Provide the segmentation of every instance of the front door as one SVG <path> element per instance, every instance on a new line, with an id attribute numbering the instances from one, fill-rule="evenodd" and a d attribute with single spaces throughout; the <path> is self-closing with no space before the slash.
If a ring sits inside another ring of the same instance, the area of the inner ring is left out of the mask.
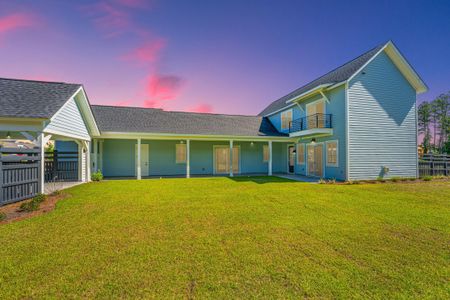
<path id="1" fill-rule="evenodd" d="M 295 157 L 295 150 L 294 152 L 295 147 L 293 146 L 288 146 L 288 173 L 294 173 Z"/>
<path id="2" fill-rule="evenodd" d="M 214 174 L 228 174 L 230 165 L 230 148 L 227 146 L 219 146 L 214 148 L 214 158 L 215 162 L 214 167 Z M 233 173 L 239 173 L 239 149 L 236 145 L 233 149 Z"/>
<path id="3" fill-rule="evenodd" d="M 141 169 L 141 176 L 144 177 L 149 176 L 149 145 L 147 144 L 141 144 L 141 159 L 140 163 Z M 136 168 L 137 166 L 137 160 L 138 162 L 137 153 L 137 143 L 135 146 L 135 156 Z M 137 170 L 137 168 L 134 169 Z"/>
<path id="4" fill-rule="evenodd" d="M 309 176 L 322 177 L 323 175 L 323 145 L 321 144 L 309 144 L 307 147 L 307 158 L 308 168 L 307 166 Z"/>

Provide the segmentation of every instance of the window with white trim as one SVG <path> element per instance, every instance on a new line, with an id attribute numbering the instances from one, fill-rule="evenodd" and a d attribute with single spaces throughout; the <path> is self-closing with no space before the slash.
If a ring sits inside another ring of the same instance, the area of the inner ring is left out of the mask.
<path id="1" fill-rule="evenodd" d="M 301 165 L 305 164 L 305 145 L 304 143 L 300 143 L 298 144 L 297 145 L 297 164 Z"/>
<path id="2" fill-rule="evenodd" d="M 285 111 L 281 113 L 281 129 L 284 130 L 288 130 L 289 128 L 290 123 L 292 120 L 293 113 L 292 109 Z"/>
<path id="3" fill-rule="evenodd" d="M 332 141 L 327 141 L 326 144 L 326 165 L 329 166 L 337 167 L 338 165 L 338 141 L 336 140 Z"/>
<path id="4" fill-rule="evenodd" d="M 269 146 L 267 145 L 263 145 L 263 162 L 268 162 L 269 160 Z"/>
<path id="5" fill-rule="evenodd" d="M 187 152 L 186 149 L 186 144 L 176 144 L 176 163 L 186 163 Z"/>

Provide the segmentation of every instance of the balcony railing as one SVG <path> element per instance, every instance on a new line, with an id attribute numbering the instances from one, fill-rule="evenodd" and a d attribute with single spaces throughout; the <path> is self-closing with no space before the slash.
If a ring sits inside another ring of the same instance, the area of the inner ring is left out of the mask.
<path id="1" fill-rule="evenodd" d="M 323 114 L 317 113 L 319 114 L 316 114 L 296 119 L 290 122 L 289 127 L 289 132 L 291 133 L 310 129 L 325 128 L 332 128 L 332 115 L 330 114 Z"/>

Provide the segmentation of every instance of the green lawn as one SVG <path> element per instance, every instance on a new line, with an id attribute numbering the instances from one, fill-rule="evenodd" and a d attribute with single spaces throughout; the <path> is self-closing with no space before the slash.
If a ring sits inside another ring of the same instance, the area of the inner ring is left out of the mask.
<path id="1" fill-rule="evenodd" d="M 310 297 L 331 298 L 450 298 L 450 182 L 436 182 L 396 184 L 324 185 L 301 183 L 267 177 L 230 178 L 177 179 L 130 181 L 109 181 L 82 185 L 66 190 L 71 196 L 61 201 L 51 213 L 23 221 L 0 226 L 0 299 L 25 298 L 294 298 Z"/>

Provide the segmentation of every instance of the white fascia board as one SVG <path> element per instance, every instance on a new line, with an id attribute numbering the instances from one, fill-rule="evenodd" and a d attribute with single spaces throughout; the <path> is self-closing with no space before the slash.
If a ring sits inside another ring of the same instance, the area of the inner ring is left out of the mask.
<path id="1" fill-rule="evenodd" d="M 322 84 L 301 94 L 286 101 L 286 103 L 290 103 L 296 101 L 297 101 L 308 96 L 310 96 L 322 90 L 323 89 L 328 87 L 332 85 L 332 84 L 328 83 L 330 84 Z"/>
<path id="2" fill-rule="evenodd" d="M 45 128 L 43 131 L 45 133 L 51 134 L 55 136 L 60 136 L 63 138 L 70 138 L 78 140 L 89 141 L 92 139 L 90 138 L 86 138 L 86 137 L 73 134 L 71 134 L 64 132 L 60 132 L 56 130 L 53 130 Z"/>
<path id="3" fill-rule="evenodd" d="M 296 105 L 295 103 L 290 103 L 292 104 L 287 105 L 282 108 L 272 112 L 268 114 L 263 116 L 264 117 L 268 117 L 278 113 L 288 108 L 292 107 Z"/>
<path id="4" fill-rule="evenodd" d="M 166 133 L 168 134 L 158 133 L 135 133 L 113 132 L 103 132 L 99 138 L 106 139 L 134 139 L 143 138 L 159 140 L 178 140 L 176 139 L 184 140 L 188 139 L 192 141 L 192 140 L 225 141 L 233 140 L 238 141 L 265 141 L 284 142 L 288 142 L 292 140 L 288 136 L 282 137 L 255 136 L 238 136 L 216 135 L 207 135 L 185 134 L 174 134 Z"/>

